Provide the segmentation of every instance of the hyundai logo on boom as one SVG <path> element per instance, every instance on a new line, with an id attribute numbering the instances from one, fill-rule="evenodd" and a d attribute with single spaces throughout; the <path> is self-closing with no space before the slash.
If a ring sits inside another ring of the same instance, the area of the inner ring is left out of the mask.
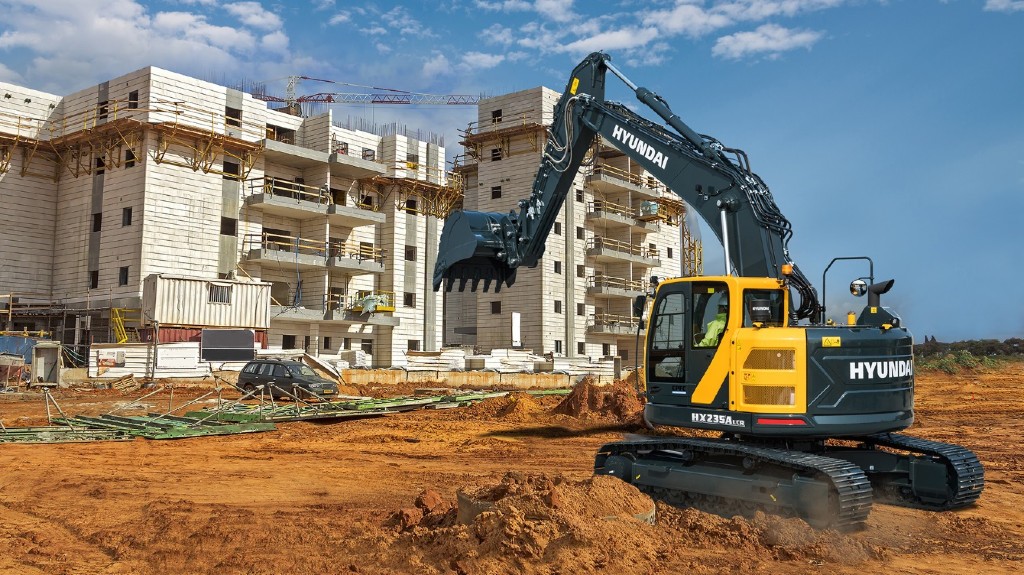
<path id="1" fill-rule="evenodd" d="M 612 132 L 612 136 L 650 161 L 663 169 L 667 167 L 668 158 L 654 147 L 618 125 L 614 125 Z"/>
<path id="2" fill-rule="evenodd" d="M 862 361 L 850 363 L 850 379 L 878 379 L 913 376 L 913 364 L 912 360 L 891 360 L 889 361 Z"/>

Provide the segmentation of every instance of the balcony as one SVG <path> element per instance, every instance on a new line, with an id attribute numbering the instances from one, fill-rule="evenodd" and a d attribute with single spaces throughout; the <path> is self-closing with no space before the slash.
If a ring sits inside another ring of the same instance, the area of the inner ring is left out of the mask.
<path id="1" fill-rule="evenodd" d="M 332 151 L 328 159 L 331 175 L 354 180 L 368 178 L 386 174 L 386 169 L 384 165 L 376 161 L 376 151 L 368 148 L 364 149 L 350 148 L 349 143 L 334 140 L 332 144 Z"/>
<path id="2" fill-rule="evenodd" d="M 657 232 L 659 228 L 657 221 L 646 221 L 639 219 L 640 212 L 631 208 L 610 202 L 598 200 L 587 204 L 586 221 L 602 224 L 608 227 L 629 227 L 633 232 Z"/>
<path id="3" fill-rule="evenodd" d="M 305 220 L 326 216 L 331 225 L 352 228 L 383 223 L 386 217 L 365 204 L 357 204 L 353 206 L 335 204 L 331 193 L 323 186 L 311 186 L 277 178 L 270 177 L 249 180 L 249 194 L 245 200 L 248 205 L 265 213 L 300 220 Z"/>
<path id="4" fill-rule="evenodd" d="M 316 150 L 296 145 L 290 141 L 283 141 L 273 138 L 263 139 L 264 149 L 263 155 L 265 159 L 271 162 L 296 168 L 307 168 L 319 165 L 323 165 L 328 162 L 329 156 L 326 152 Z"/>
<path id="5" fill-rule="evenodd" d="M 636 335 L 638 326 L 637 318 L 627 316 L 608 314 L 595 314 L 588 317 L 587 326 L 586 330 L 588 334 L 599 335 Z M 644 333 L 642 329 L 640 333 Z"/>
<path id="6" fill-rule="evenodd" d="M 268 233 L 250 234 L 245 236 L 243 247 L 246 261 L 270 268 L 308 270 L 325 269 L 328 260 L 327 255 L 327 242 L 285 235 Z"/>
<path id="7" fill-rule="evenodd" d="M 389 326 L 396 327 L 400 324 L 400 320 L 392 315 L 395 310 L 395 298 L 393 292 L 386 292 L 370 290 L 360 290 L 355 295 L 333 296 L 328 302 L 328 309 L 324 316 L 325 321 Z"/>
<path id="8" fill-rule="evenodd" d="M 587 281 L 587 295 L 599 295 L 609 297 L 619 297 L 632 299 L 645 293 L 645 283 L 641 280 L 630 280 L 608 276 L 599 275 L 595 276 L 590 276 Z"/>
<path id="9" fill-rule="evenodd" d="M 594 167 L 592 174 L 586 176 L 586 184 L 594 190 L 603 193 L 614 193 L 629 192 L 633 194 L 653 199 L 658 198 L 662 192 L 667 191 L 664 185 L 655 178 L 648 176 L 643 176 L 603 164 L 599 164 Z"/>
<path id="10" fill-rule="evenodd" d="M 594 237 L 587 241 L 587 256 L 597 262 L 606 263 L 620 263 L 627 262 L 646 267 L 657 267 L 661 265 L 657 249 L 649 248 L 636 244 L 600 237 Z"/>
<path id="11" fill-rule="evenodd" d="M 383 273 L 386 253 L 382 248 L 376 248 L 369 244 L 357 242 L 331 242 L 329 246 L 329 256 L 325 265 L 333 269 L 348 271 L 354 274 L 367 273 Z"/>
<path id="12" fill-rule="evenodd" d="M 248 180 L 249 188 L 249 194 L 246 199 L 246 203 L 253 208 L 261 209 L 265 213 L 294 219 L 303 220 L 326 216 L 331 195 L 322 187 L 310 186 L 286 180 L 271 177 Z"/>

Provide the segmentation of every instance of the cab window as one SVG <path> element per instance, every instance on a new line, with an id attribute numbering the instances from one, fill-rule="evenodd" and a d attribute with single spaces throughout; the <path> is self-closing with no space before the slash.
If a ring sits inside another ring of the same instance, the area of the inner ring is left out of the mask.
<path id="1" fill-rule="evenodd" d="M 275 377 L 288 377 L 289 375 L 288 369 L 282 365 L 275 365 L 273 373 Z"/>
<path id="2" fill-rule="evenodd" d="M 685 321 L 686 303 L 683 293 L 669 293 L 656 302 L 652 316 L 652 330 L 650 355 L 652 371 L 651 376 L 657 378 L 683 378 L 686 319 Z"/>
<path id="3" fill-rule="evenodd" d="M 266 363 L 261 365 L 260 374 L 264 376 L 272 376 L 274 368 L 274 364 Z"/>
<path id="4" fill-rule="evenodd" d="M 710 348 L 718 346 L 728 321 L 728 314 L 729 294 L 726 284 L 718 282 L 695 284 L 694 289 L 692 321 L 693 344 L 694 348 Z"/>

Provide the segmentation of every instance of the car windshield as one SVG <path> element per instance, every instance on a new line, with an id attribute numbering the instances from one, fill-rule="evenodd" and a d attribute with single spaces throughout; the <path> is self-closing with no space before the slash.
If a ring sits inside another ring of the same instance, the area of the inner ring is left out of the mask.
<path id="1" fill-rule="evenodd" d="M 296 367 L 297 372 L 304 376 L 309 376 L 316 377 L 317 375 L 311 368 L 305 365 L 301 365 Z"/>

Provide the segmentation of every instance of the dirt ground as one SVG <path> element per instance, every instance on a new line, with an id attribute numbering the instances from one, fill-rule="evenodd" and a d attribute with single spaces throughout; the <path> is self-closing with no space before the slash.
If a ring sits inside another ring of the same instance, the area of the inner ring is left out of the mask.
<path id="1" fill-rule="evenodd" d="M 921 374 L 918 379 L 916 436 L 964 444 L 978 453 L 986 468 L 987 487 L 977 506 L 944 515 L 876 504 L 865 529 L 854 533 L 816 532 L 798 520 L 759 516 L 751 520 L 729 519 L 657 504 L 655 525 L 640 520 L 654 508 L 652 501 L 618 479 L 592 476 L 593 455 L 600 444 L 642 431 L 634 417 L 639 405 L 622 384 L 615 394 L 585 388 L 568 400 L 514 395 L 455 410 L 423 411 L 334 423 L 285 423 L 268 433 L 175 440 L 43 445 L 0 445 L 0 574 L 249 574 L 308 573 L 534 575 L 696 573 L 978 574 L 1024 572 L 1024 463 L 1020 391 L 1024 381 L 1024 363 L 996 371 L 956 376 Z M 103 414 L 140 393 L 62 390 L 54 396 L 69 414 Z M 7 427 L 45 424 L 44 404 L 38 397 L 14 402 L 0 396 L 0 418 Z M 482 512 L 459 517 L 456 502 L 460 492 Z M 150 411 L 161 411 L 173 400 L 164 392 L 148 400 Z M 174 390 L 175 406 L 201 394 L 195 387 Z M 362 393 L 386 394 L 389 390 L 360 389 Z"/>

